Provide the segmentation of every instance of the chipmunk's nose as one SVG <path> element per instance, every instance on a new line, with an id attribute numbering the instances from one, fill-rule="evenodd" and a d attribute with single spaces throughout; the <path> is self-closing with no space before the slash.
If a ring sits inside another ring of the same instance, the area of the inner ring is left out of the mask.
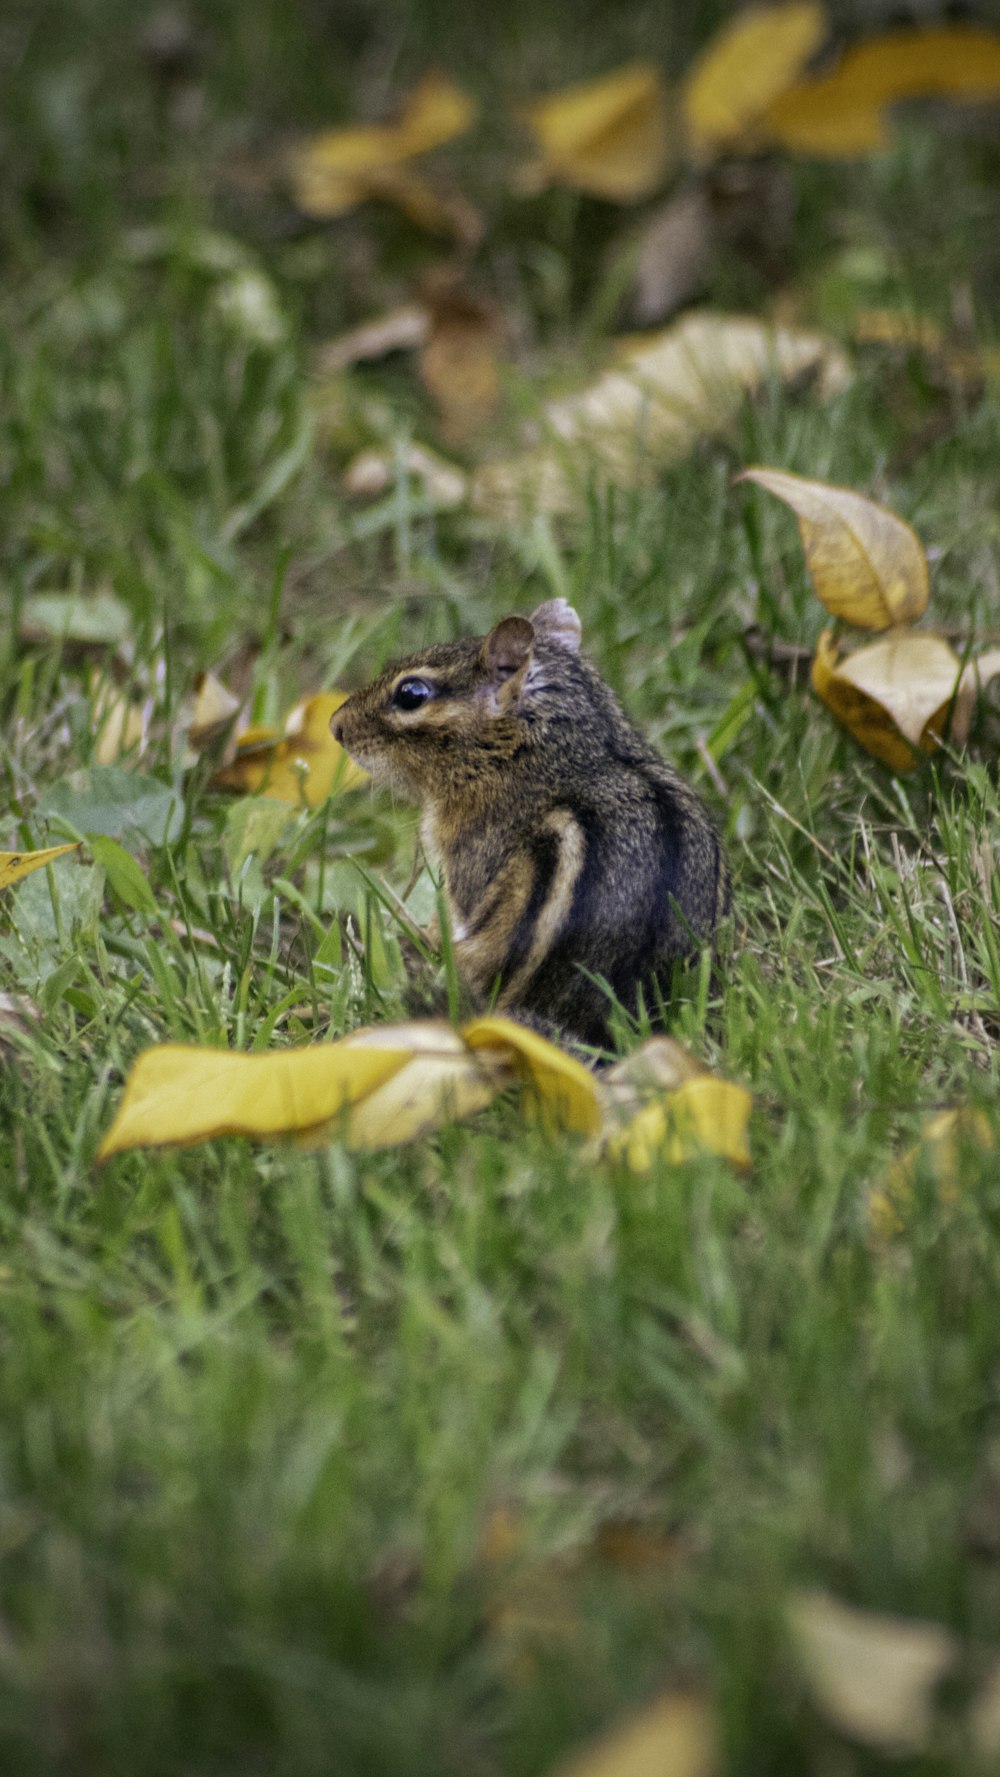
<path id="1" fill-rule="evenodd" d="M 344 724 L 339 711 L 331 717 L 330 724 L 330 729 L 335 740 L 339 745 L 343 745 Z"/>

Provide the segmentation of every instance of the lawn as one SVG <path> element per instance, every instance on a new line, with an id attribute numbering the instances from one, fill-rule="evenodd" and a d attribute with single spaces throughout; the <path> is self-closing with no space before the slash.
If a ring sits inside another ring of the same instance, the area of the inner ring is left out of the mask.
<path id="1" fill-rule="evenodd" d="M 4 847 L 48 846 L 79 832 L 117 836 L 146 879 L 130 889 L 89 847 L 5 891 L 0 939 L 0 1765 L 9 1772 L 297 1777 L 542 1777 L 587 1738 L 673 1690 L 706 1699 L 731 1773 L 963 1772 L 989 1765 L 974 1708 L 1000 1661 L 1000 897 L 996 701 L 982 699 L 970 740 L 897 777 L 847 737 L 808 689 L 808 655 L 824 624 L 789 512 L 734 475 L 758 462 L 859 489 L 911 521 L 932 561 L 932 617 L 964 656 L 1000 632 L 1000 384 L 911 349 L 857 344 L 861 310 L 915 311 L 976 352 L 998 343 L 997 113 L 907 116 L 884 152 L 841 162 L 777 156 L 795 214 L 771 255 L 727 243 L 706 275 L 698 302 L 820 326 L 849 351 L 853 374 L 833 396 L 767 378 L 724 437 L 705 437 L 643 487 L 592 485 L 578 512 L 527 519 L 432 509 L 402 473 L 372 505 L 344 493 L 344 464 L 375 440 L 397 457 L 414 434 L 454 459 L 407 359 L 322 371 L 324 341 L 407 297 L 442 248 L 384 209 L 321 225 L 300 216 L 267 168 L 302 131 L 386 113 L 433 62 L 477 94 L 486 122 L 455 154 L 460 181 L 489 218 L 473 281 L 508 324 L 510 451 L 534 380 L 586 380 L 618 323 L 614 207 L 560 188 L 523 198 L 508 186 L 510 119 L 526 96 L 650 53 L 677 76 L 727 9 L 703 5 L 457 7 L 196 0 L 182 13 L 146 12 L 117 0 L 21 1 L 0 28 L 0 458 Z M 171 1040 L 253 1049 L 305 1042 L 447 1004 L 436 957 L 422 962 L 382 885 L 428 919 L 435 889 L 425 867 L 412 887 L 417 812 L 364 787 L 302 812 L 212 786 L 213 756 L 184 757 L 195 676 L 212 668 L 258 721 L 276 723 L 307 692 L 360 685 L 389 658 L 560 595 L 573 600 L 590 653 L 641 725 L 704 793 L 733 860 L 735 931 L 721 964 L 677 972 L 671 1029 L 698 1058 L 753 1093 L 749 1173 L 709 1155 L 635 1174 L 525 1120 L 512 1100 L 397 1150 L 303 1152 L 233 1140 L 94 1164 L 131 1062 L 150 1044 Z M 813 1591 L 875 1615 L 941 1626 L 956 1650 L 928 1722 L 901 1742 L 840 1723 L 805 1671 L 793 1603 Z M 931 1114 L 969 1108 L 950 1157 L 923 1145 L 888 1230 L 870 1205 Z M 109 699 L 145 710 L 144 737 L 108 763 Z M 96 600 L 97 641 L 65 633 L 66 595 Z"/>

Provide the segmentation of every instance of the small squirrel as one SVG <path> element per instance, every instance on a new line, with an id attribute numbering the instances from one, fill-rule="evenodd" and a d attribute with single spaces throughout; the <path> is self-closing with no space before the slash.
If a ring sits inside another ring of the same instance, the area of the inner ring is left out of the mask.
<path id="1" fill-rule="evenodd" d="M 396 663 L 341 705 L 330 722 L 334 737 L 373 777 L 423 804 L 422 836 L 427 852 L 441 864 L 459 970 L 479 998 L 495 997 L 496 1009 L 589 1043 L 606 1041 L 611 1004 L 598 976 L 632 1012 L 642 987 L 670 977 L 670 965 L 708 938 L 729 906 L 729 874 L 722 848 L 700 798 L 640 735 L 594 667 L 580 653 L 580 618 L 565 599 L 553 599 L 525 616 L 507 616 L 485 636 L 436 645 Z"/>

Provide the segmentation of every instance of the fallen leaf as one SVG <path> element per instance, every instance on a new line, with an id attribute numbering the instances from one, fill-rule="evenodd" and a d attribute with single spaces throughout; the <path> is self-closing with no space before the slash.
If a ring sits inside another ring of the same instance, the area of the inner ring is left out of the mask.
<path id="1" fill-rule="evenodd" d="M 683 112 L 689 146 L 696 158 L 707 159 L 734 145 L 773 102 L 792 85 L 828 33 L 823 7 L 814 0 L 790 0 L 786 3 L 747 8 L 719 30 L 695 62 L 686 80 L 683 95 Z"/>
<path id="2" fill-rule="evenodd" d="M 945 1205 L 957 1202 L 961 1189 L 961 1162 L 963 1150 L 974 1147 L 985 1153 L 992 1151 L 994 1144 L 989 1122 L 982 1113 L 966 1108 L 953 1108 L 936 1114 L 925 1120 L 917 1142 L 906 1154 L 890 1163 L 881 1186 L 872 1191 L 868 1201 L 869 1221 L 873 1234 L 880 1239 L 890 1239 L 903 1230 L 905 1213 L 912 1200 L 914 1187 L 921 1165 L 928 1167 L 938 1188 L 940 1202 Z"/>
<path id="3" fill-rule="evenodd" d="M 676 1691 L 667 1693 L 645 1709 L 624 1720 L 584 1750 L 559 1763 L 550 1777 L 712 1777 L 722 1768 L 719 1739 L 714 1719 L 706 1700 L 696 1693 Z"/>
<path id="4" fill-rule="evenodd" d="M 939 1625 L 861 1611 L 817 1591 L 797 1594 L 789 1605 L 788 1618 L 793 1645 L 820 1714 L 845 1736 L 892 1752 L 915 1752 L 926 1745 L 933 1728 L 933 1696 L 936 1686 L 957 1661 L 958 1646 L 953 1634 Z"/>
<path id="5" fill-rule="evenodd" d="M 131 638 L 132 624 L 129 609 L 109 591 L 94 594 L 43 592 L 30 595 L 23 600 L 20 615 L 20 632 L 22 639 L 30 641 L 58 640 L 77 645 L 80 649 L 92 647 L 119 647 Z"/>
<path id="6" fill-rule="evenodd" d="M 409 1057 L 404 1065 L 346 1111 L 343 1139 L 351 1150 L 372 1151 L 412 1141 L 449 1121 L 466 1118 L 487 1107 L 502 1088 L 511 1084 L 516 1072 L 503 1054 L 487 1048 L 472 1051 L 455 1028 L 441 1021 L 415 1021 L 408 1024 L 368 1028 L 343 1038 L 340 1048 L 406 1049 Z"/>
<path id="7" fill-rule="evenodd" d="M 133 702 L 108 679 L 93 681 L 91 691 L 91 715 L 96 734 L 93 757 L 100 766 L 112 766 L 123 754 L 134 751 L 141 756 L 146 740 L 150 710 L 149 702 L 142 705 Z"/>
<path id="8" fill-rule="evenodd" d="M 709 196 L 701 184 L 674 194 L 646 220 L 639 244 L 629 305 L 629 317 L 636 326 L 647 327 L 664 320 L 698 291 L 708 271 L 715 242 L 715 228 Z"/>
<path id="9" fill-rule="evenodd" d="M 401 468 L 418 483 L 424 497 L 431 506 L 446 510 L 460 506 L 468 496 L 468 478 L 463 471 L 416 441 L 403 444 L 395 453 L 372 450 L 361 453 L 349 464 L 344 474 L 344 488 L 350 496 L 369 499 L 383 496 L 395 485 Z"/>
<path id="10" fill-rule="evenodd" d="M 783 500 L 795 512 L 805 558 L 817 596 L 831 614 L 862 628 L 877 630 L 917 620 L 925 612 L 929 598 L 929 578 L 924 551 L 913 528 L 887 509 L 853 491 L 771 468 L 750 468 L 736 477 L 737 481 L 752 481 Z"/>
<path id="11" fill-rule="evenodd" d="M 193 748 L 201 751 L 222 733 L 240 708 L 240 700 L 227 689 L 213 672 L 205 671 L 198 675 L 195 682 L 195 694 L 186 737 Z"/>
<path id="12" fill-rule="evenodd" d="M 536 191 L 551 183 L 564 184 L 615 202 L 630 203 L 649 195 L 660 186 L 667 170 L 669 154 L 666 95 L 661 72 L 653 63 L 633 63 L 597 80 L 571 86 L 535 103 L 525 115 L 542 157 L 522 174 L 523 189 Z"/>
<path id="13" fill-rule="evenodd" d="M 671 1037 L 651 1038 L 636 1051 L 609 1069 L 604 1078 L 606 1108 L 600 1146 L 612 1159 L 622 1161 L 632 1172 L 647 1173 L 658 1156 L 675 1165 L 704 1153 L 717 1154 L 743 1170 L 751 1164 L 747 1133 L 753 1098 L 742 1086 L 717 1078 Z"/>
<path id="14" fill-rule="evenodd" d="M 430 332 L 420 356 L 420 378 L 440 410 L 442 436 L 450 443 L 461 442 L 480 429 L 491 419 L 500 402 L 500 384 L 496 353 L 500 335 L 499 317 L 493 307 L 469 294 L 450 278 L 438 278 L 429 289 Z"/>
<path id="15" fill-rule="evenodd" d="M 266 1139 L 295 1135 L 307 1138 L 404 1066 L 410 1058 L 407 1049 L 348 1047 L 339 1042 L 254 1054 L 175 1044 L 155 1046 L 140 1054 L 130 1071 L 115 1118 L 96 1154 L 99 1163 L 128 1148 L 190 1145 L 227 1135 Z"/>
<path id="16" fill-rule="evenodd" d="M 758 121 L 761 136 L 798 152 L 835 157 L 851 157 L 875 152 L 888 146 L 886 111 L 900 101 L 941 95 L 964 103 L 1000 98 L 1000 35 L 972 26 L 956 24 L 921 30 L 911 30 L 870 38 L 847 50 L 831 74 L 803 82 L 775 99 Z"/>
<path id="17" fill-rule="evenodd" d="M 932 634 L 899 631 L 841 658 L 831 630 L 820 635 L 811 671 L 812 688 L 863 747 L 897 772 L 914 768 L 919 752 L 932 753 L 944 734 L 950 710 L 959 708 L 959 694 L 962 699 L 961 721 L 967 732 L 968 716 L 964 706 L 974 693 L 971 680 L 960 690 L 960 662 L 948 643 Z"/>
<path id="18" fill-rule="evenodd" d="M 430 329 L 430 313 L 424 305 L 412 303 L 402 305 L 348 331 L 327 343 L 318 353 L 317 368 L 324 374 L 334 374 L 357 363 L 380 359 L 393 352 L 417 349 L 426 342 Z"/>
<path id="19" fill-rule="evenodd" d="M 483 1016 L 462 1026 L 462 1037 L 472 1050 L 497 1050 L 512 1057 L 518 1073 L 531 1088 L 545 1120 L 556 1127 L 587 1135 L 596 1135 L 601 1123 L 601 1099 L 595 1075 L 579 1061 L 515 1020 L 497 1016 Z"/>
<path id="20" fill-rule="evenodd" d="M 850 377 L 846 357 L 829 341 L 817 333 L 770 326 L 754 318 L 702 312 L 687 315 L 664 331 L 620 340 L 614 362 L 588 388 L 546 404 L 541 415 L 550 441 L 513 459 L 483 464 L 473 475 L 469 498 L 475 510 L 489 516 L 516 517 L 528 509 L 562 512 L 579 508 L 595 470 L 621 485 L 649 485 L 663 466 L 685 455 L 703 439 L 725 431 L 738 414 L 743 399 L 772 377 L 788 383 L 818 373 L 821 396 L 838 392 Z"/>
<path id="21" fill-rule="evenodd" d="M 59 857 L 79 849 L 79 841 L 28 852 L 0 852 L 0 889 L 11 886 L 37 869 L 49 864 Z"/>
<path id="22" fill-rule="evenodd" d="M 445 75 L 430 74 L 412 92 L 395 124 L 355 127 L 324 132 L 299 145 L 289 157 L 289 174 L 296 203 L 305 213 L 322 219 L 342 216 L 367 199 L 379 198 L 396 204 L 420 224 L 436 231 L 464 233 L 472 207 L 442 197 L 404 163 L 466 132 L 475 117 L 473 102 Z"/>
<path id="23" fill-rule="evenodd" d="M 330 732 L 330 718 L 346 699 L 347 693 L 336 691 L 315 694 L 296 705 L 287 717 L 281 738 L 269 727 L 252 727 L 238 737 L 236 754 L 232 761 L 214 774 L 212 784 L 244 793 L 257 794 L 309 808 L 319 807 L 335 788 L 341 792 L 368 781 L 367 774 L 352 762 Z"/>

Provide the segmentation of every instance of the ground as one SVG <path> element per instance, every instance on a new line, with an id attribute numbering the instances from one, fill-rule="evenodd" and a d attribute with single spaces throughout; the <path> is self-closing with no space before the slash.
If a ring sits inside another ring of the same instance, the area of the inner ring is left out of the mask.
<path id="1" fill-rule="evenodd" d="M 915 310 L 987 347 L 996 336 L 996 126 L 917 114 L 867 161 L 788 164 L 797 215 L 782 268 L 724 256 L 701 299 L 761 311 L 783 298 L 853 349 L 854 378 L 826 405 L 810 389 L 766 387 L 725 440 L 706 440 L 647 489 L 597 493 L 580 516 L 525 524 L 425 512 L 402 492 L 367 510 L 341 491 L 356 425 L 315 369 L 321 341 L 403 295 L 427 250 L 388 216 L 305 224 L 259 168 L 301 130 L 384 110 L 433 59 L 478 91 L 490 120 L 464 176 L 492 219 L 479 285 L 516 314 L 526 369 L 590 365 L 616 315 L 599 267 L 618 217 L 565 191 L 521 201 L 504 190 L 501 117 L 527 94 L 651 50 L 677 74 L 720 16 L 719 7 L 606 9 L 496 7 L 473 27 L 462 8 L 201 3 L 180 16 L 80 1 L 20 7 L 4 23 L 0 457 L 5 846 L 23 848 L 101 826 L 96 790 L 127 806 L 128 782 L 73 777 L 96 763 L 95 697 L 110 654 L 33 630 L 39 593 L 111 593 L 129 621 L 117 671 L 152 714 L 147 751 L 112 768 L 167 786 L 130 840 L 158 911 L 117 894 L 92 856 L 30 877 L 4 901 L 0 1183 L 0 1749 L 17 1772 L 536 1777 L 587 1735 L 678 1684 L 709 1697 L 733 1773 L 910 1769 L 837 1733 L 808 1695 L 788 1631 L 787 1600 L 803 1587 L 954 1631 L 960 1668 L 922 1772 L 969 1770 L 965 1705 L 1000 1653 L 1000 1182 L 996 1044 L 1000 969 L 995 716 L 982 707 L 970 743 L 898 778 L 859 750 L 808 692 L 806 654 L 823 624 L 788 512 L 731 477 L 760 461 L 864 490 L 913 522 L 932 560 L 932 614 L 963 653 L 998 629 L 1000 389 L 906 353 L 853 347 L 854 315 L 867 305 Z M 407 887 L 416 815 L 363 789 L 274 825 L 269 856 L 244 859 L 241 805 L 183 766 L 177 724 L 198 670 L 214 667 L 273 721 L 306 690 L 358 684 L 389 656 L 564 594 L 579 608 L 586 644 L 635 717 L 707 796 L 734 863 L 736 926 L 728 960 L 677 979 L 673 1031 L 706 1062 L 754 1094 L 749 1174 L 708 1157 L 634 1176 L 523 1123 L 511 1103 L 397 1152 L 302 1154 L 235 1141 L 93 1166 L 131 1059 L 164 1038 L 266 1048 L 402 1014 L 418 964 L 370 883 Z M 946 1176 L 925 1151 L 893 1231 L 873 1229 L 870 1200 L 931 1112 L 960 1104 L 980 1113 Z M 356 373 L 356 403 L 382 401 L 390 443 L 434 423 L 405 364 Z M 248 320 L 226 279 L 250 269 L 276 313 Z"/>

